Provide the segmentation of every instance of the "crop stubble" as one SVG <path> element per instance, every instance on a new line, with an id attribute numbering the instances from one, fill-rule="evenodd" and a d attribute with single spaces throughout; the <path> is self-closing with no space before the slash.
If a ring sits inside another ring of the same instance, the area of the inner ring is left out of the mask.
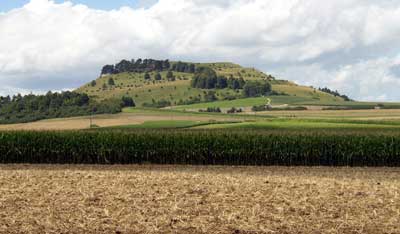
<path id="1" fill-rule="evenodd" d="M 345 168 L 231 167 L 169 166 L 96 166 L 2 165 L 0 169 L 0 233 L 400 233 L 400 169 L 392 168 Z"/>

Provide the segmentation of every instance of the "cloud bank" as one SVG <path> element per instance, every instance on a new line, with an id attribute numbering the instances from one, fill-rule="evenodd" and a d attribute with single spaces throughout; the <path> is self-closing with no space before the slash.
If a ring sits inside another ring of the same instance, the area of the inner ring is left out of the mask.
<path id="1" fill-rule="evenodd" d="M 123 7 L 118 10 L 106 11 L 91 9 L 84 5 L 78 5 L 68 2 L 57 4 L 49 0 L 32 0 L 23 7 L 0 14 L 0 94 L 12 94 L 18 92 L 44 92 L 49 89 L 58 90 L 74 88 L 97 77 L 102 65 L 115 62 L 124 58 L 148 57 L 160 59 L 199 61 L 231 61 L 247 66 L 252 66 L 283 79 L 293 80 L 301 84 L 317 86 L 327 86 L 345 93 L 358 100 L 375 100 L 400 101 L 400 20 L 400 2 L 388 0 L 237 0 L 160 0 L 147 8 L 135 8 Z"/>

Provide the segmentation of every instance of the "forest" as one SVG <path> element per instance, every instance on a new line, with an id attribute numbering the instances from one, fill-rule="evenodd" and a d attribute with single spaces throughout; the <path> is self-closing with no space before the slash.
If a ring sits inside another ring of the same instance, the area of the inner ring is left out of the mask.
<path id="1" fill-rule="evenodd" d="M 44 95 L 37 95 L 31 94 L 23 96 L 20 94 L 12 96 L 0 97 L 0 124 L 31 122 L 43 119 L 52 118 L 67 117 L 109 113 L 119 113 L 123 107 L 135 106 L 133 99 L 129 97 L 124 97 L 121 99 L 111 99 L 100 102 L 95 101 L 90 99 L 88 95 L 74 92 L 67 91 L 67 92 L 56 93 L 50 92 Z"/>

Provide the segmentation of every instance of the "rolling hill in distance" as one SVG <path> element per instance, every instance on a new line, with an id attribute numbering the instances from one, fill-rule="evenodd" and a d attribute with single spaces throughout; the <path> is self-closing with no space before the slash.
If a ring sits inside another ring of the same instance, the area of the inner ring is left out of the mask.
<path id="1" fill-rule="evenodd" d="M 241 105 L 237 107 L 250 107 L 256 105 L 266 104 L 266 100 L 265 95 L 269 97 L 272 105 L 280 105 L 284 104 L 295 105 L 349 105 L 354 102 L 347 101 L 342 97 L 328 92 L 324 92 L 312 87 L 298 85 L 290 81 L 277 79 L 254 68 L 243 67 L 237 64 L 226 62 L 205 63 L 169 62 L 169 67 L 158 69 L 150 66 L 146 68 L 144 65 L 141 69 L 129 68 L 129 64 L 136 64 L 126 60 L 124 60 L 115 65 L 108 65 L 103 68 L 102 75 L 97 79 L 80 87 L 76 91 L 80 93 L 85 93 L 97 100 L 103 100 L 113 98 L 121 98 L 125 96 L 132 97 L 137 106 L 152 106 L 152 104 L 160 102 L 159 105 L 155 104 L 154 107 L 164 107 L 171 106 L 179 109 L 187 107 L 206 107 L 214 104 L 203 105 L 206 103 L 214 103 L 223 107 L 234 107 L 230 105 Z M 273 89 L 266 94 L 258 94 L 250 97 L 243 95 L 242 88 L 225 87 L 223 88 L 195 88 L 191 83 L 195 74 L 197 69 L 203 67 L 211 69 L 216 73 L 217 77 L 224 77 L 228 79 L 242 79 L 246 82 L 258 81 L 270 83 Z M 124 69 L 111 71 L 106 69 L 111 66 Z M 152 63 L 156 60 L 146 59 L 146 63 Z M 173 78 L 168 78 L 168 72 L 172 73 Z M 192 70 L 184 68 L 189 66 L 192 65 Z"/>

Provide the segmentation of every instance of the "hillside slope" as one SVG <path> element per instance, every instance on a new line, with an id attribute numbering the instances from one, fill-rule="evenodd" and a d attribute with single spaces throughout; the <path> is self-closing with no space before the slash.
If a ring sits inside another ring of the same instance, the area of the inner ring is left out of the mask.
<path id="1" fill-rule="evenodd" d="M 156 71 L 142 71 L 124 72 L 113 74 L 104 74 L 97 79 L 77 89 L 78 92 L 85 93 L 94 99 L 101 100 L 112 98 L 120 98 L 123 96 L 128 96 L 133 98 L 137 106 L 144 106 L 159 103 L 158 107 L 186 105 L 214 101 L 220 101 L 238 99 L 244 99 L 241 90 L 228 88 L 220 89 L 200 89 L 191 87 L 191 83 L 194 73 L 182 71 L 173 71 L 174 79 L 167 79 L 168 70 Z M 310 87 L 300 86 L 291 82 L 283 80 L 279 80 L 254 68 L 246 68 L 236 64 L 235 63 L 187 63 L 193 64 L 197 67 L 207 67 L 212 69 L 220 76 L 236 78 L 242 78 L 246 81 L 268 81 L 272 86 L 272 94 L 281 98 L 291 100 L 287 102 L 294 103 L 297 101 L 306 101 L 314 103 L 340 103 L 344 102 L 343 98 L 332 95 L 315 89 Z M 155 80 L 158 72 L 161 76 L 161 80 Z M 172 68 L 179 62 L 170 62 Z M 150 79 L 145 79 L 146 72 L 149 75 Z M 250 107 L 254 104 L 248 103 Z M 210 99 L 211 94 L 214 98 Z"/>

